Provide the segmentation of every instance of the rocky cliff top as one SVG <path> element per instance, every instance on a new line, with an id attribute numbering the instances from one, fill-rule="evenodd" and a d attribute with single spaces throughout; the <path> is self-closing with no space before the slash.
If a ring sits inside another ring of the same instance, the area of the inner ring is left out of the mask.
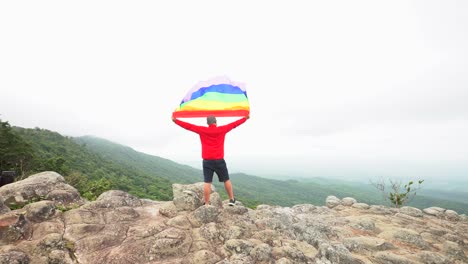
<path id="1" fill-rule="evenodd" d="M 174 200 L 162 202 L 140 199 L 121 191 L 108 191 L 92 202 L 84 201 L 74 188 L 66 184 L 62 176 L 53 172 L 44 172 L 0 188 L 0 263 L 91 263 L 216 263 L 220 264 L 237 263 L 318 263 L 358 264 L 365 263 L 393 263 L 397 264 L 416 263 L 468 263 L 468 217 L 442 208 L 434 207 L 421 210 L 411 207 L 395 208 L 359 203 L 353 198 L 327 197 L 326 206 L 304 204 L 288 207 L 261 205 L 254 210 L 245 207 L 240 203 L 230 208 L 213 189 L 210 205 L 202 205 L 202 183 L 190 185 L 173 184 Z M 26 206 L 12 211 L 9 207 L 13 204 Z"/>

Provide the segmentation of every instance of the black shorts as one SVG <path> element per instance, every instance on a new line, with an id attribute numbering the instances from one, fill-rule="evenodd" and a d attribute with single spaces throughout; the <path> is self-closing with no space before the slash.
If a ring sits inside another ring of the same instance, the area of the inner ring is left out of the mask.
<path id="1" fill-rule="evenodd" d="M 203 160 L 203 166 L 204 182 L 206 183 L 210 183 L 212 182 L 214 171 L 218 176 L 218 178 L 220 182 L 224 182 L 228 180 L 229 180 L 229 176 L 226 163 L 224 159 L 220 159 L 218 160 Z"/>

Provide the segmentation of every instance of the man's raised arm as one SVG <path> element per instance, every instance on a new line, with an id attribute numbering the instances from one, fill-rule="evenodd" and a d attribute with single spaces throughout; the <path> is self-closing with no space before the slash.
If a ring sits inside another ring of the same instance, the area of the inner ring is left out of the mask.
<path id="1" fill-rule="evenodd" d="M 181 127 L 185 129 L 193 132 L 198 133 L 199 129 L 199 126 L 194 125 L 177 119 L 174 117 L 172 117 L 173 122 Z"/>
<path id="2" fill-rule="evenodd" d="M 250 115 L 247 116 L 242 118 L 231 123 L 224 126 L 222 127 L 226 129 L 226 132 L 228 132 L 233 129 L 237 127 L 247 121 L 250 117 Z"/>

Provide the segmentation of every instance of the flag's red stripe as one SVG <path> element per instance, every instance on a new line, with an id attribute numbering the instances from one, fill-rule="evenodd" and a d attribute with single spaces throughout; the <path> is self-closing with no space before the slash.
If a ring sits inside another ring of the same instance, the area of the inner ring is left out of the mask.
<path id="1" fill-rule="evenodd" d="M 183 111 L 173 112 L 173 117 L 177 118 L 181 118 L 202 117 L 208 117 L 206 116 L 212 115 L 216 117 L 237 117 L 250 115 L 248 110 L 212 110 L 210 111 Z"/>

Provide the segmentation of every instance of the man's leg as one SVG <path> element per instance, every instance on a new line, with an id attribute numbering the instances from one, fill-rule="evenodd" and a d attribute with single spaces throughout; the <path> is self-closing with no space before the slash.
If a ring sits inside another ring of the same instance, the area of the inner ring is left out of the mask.
<path id="1" fill-rule="evenodd" d="M 204 184 L 204 201 L 205 205 L 208 205 L 209 203 L 211 191 L 211 187 L 213 175 L 214 174 L 213 161 L 207 160 L 203 160 L 203 164 Z"/>
<path id="2" fill-rule="evenodd" d="M 234 198 L 233 190 L 232 185 L 230 180 L 227 180 L 224 182 L 224 186 L 228 195 L 230 200 L 233 200 Z"/>
<path id="3" fill-rule="evenodd" d="M 208 205 L 209 204 L 211 189 L 211 183 L 209 183 L 205 182 L 204 185 L 204 199 L 205 205 Z"/>
<path id="4" fill-rule="evenodd" d="M 229 178 L 229 175 L 226 163 L 224 159 L 220 160 L 218 160 L 216 166 L 216 172 L 220 181 L 223 182 L 224 182 L 224 186 L 226 191 L 228 195 L 230 200 L 232 200 L 234 199 L 233 188 L 231 182 Z"/>
<path id="5" fill-rule="evenodd" d="M 223 182 L 224 184 L 225 189 L 229 197 L 229 206 L 234 206 L 236 201 L 234 197 L 232 184 L 229 178 L 229 175 L 226 163 L 223 158 L 222 160 L 217 160 L 216 172 L 218 176 L 220 182 Z"/>

